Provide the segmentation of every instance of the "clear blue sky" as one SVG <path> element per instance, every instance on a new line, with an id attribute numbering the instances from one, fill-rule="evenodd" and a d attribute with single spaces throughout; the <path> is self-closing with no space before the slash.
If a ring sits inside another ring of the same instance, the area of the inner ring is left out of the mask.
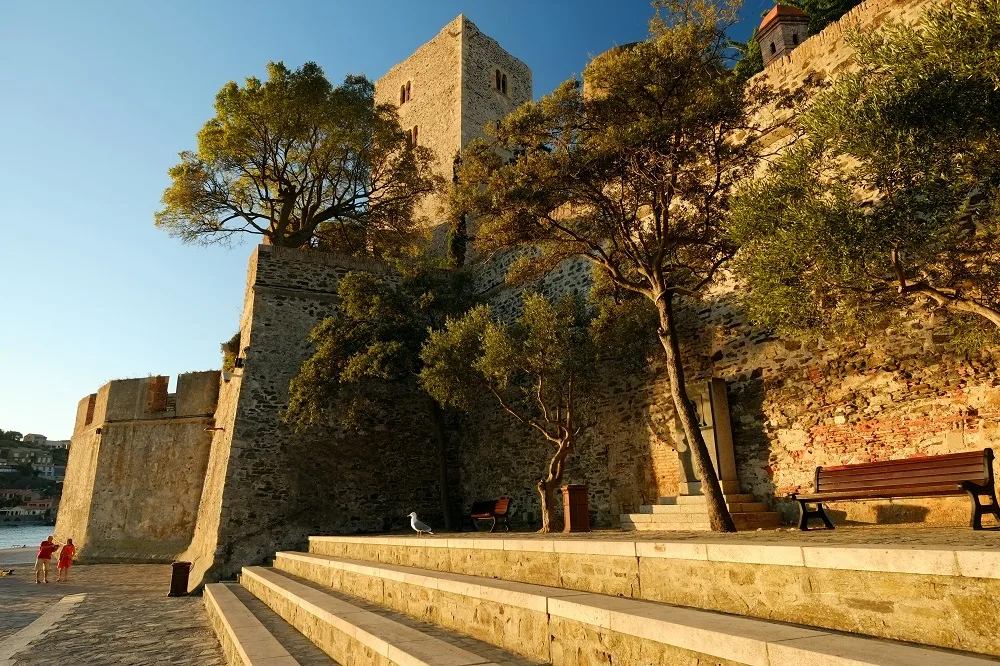
<path id="1" fill-rule="evenodd" d="M 152 217 L 179 151 L 195 147 L 195 133 L 211 115 L 215 92 L 228 81 L 263 75 L 267 60 L 282 60 L 291 67 L 316 60 L 335 83 L 350 71 L 378 78 L 461 12 L 533 69 L 536 98 L 584 68 L 589 56 L 644 37 L 651 12 L 648 0 L 397 0 L 207 1 L 51 0 L 44 2 L 0 2 L 0 234 L 0 428 L 40 433 L 59 440 L 70 436 L 78 400 L 110 379 L 216 368 L 220 365 L 219 345 L 238 328 L 247 262 L 255 238 L 232 248 L 186 246 L 154 228 Z M 749 0 L 737 36 L 743 38 L 771 0 Z"/>

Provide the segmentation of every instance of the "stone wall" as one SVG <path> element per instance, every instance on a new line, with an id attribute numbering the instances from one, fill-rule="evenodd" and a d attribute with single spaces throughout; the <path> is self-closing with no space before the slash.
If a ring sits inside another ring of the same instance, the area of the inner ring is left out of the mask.
<path id="1" fill-rule="evenodd" d="M 112 381 L 80 402 L 70 453 L 62 503 L 55 532 L 58 541 L 73 538 L 82 561 L 169 561 L 188 546 L 192 536 L 212 437 L 205 429 L 212 427 L 219 385 L 218 371 L 180 374 L 176 394 L 167 394 L 167 376 Z"/>
<path id="2" fill-rule="evenodd" d="M 287 405 L 288 385 L 312 350 L 306 338 L 314 326 L 335 312 L 337 284 L 350 270 L 385 271 L 383 265 L 328 253 L 291 250 L 273 246 L 259 246 L 251 257 L 241 330 L 242 366 L 223 387 L 216 419 L 222 430 L 215 432 L 194 539 L 184 558 L 195 562 L 192 583 L 231 575 L 244 565 L 260 563 L 277 549 L 300 547 L 311 533 L 378 531 L 408 525 L 407 513 L 414 510 L 433 524 L 441 524 L 438 455 L 426 401 L 402 388 L 393 397 L 397 410 L 391 423 L 360 433 L 344 429 L 334 420 L 299 434 L 282 422 L 279 414 Z"/>
<path id="3" fill-rule="evenodd" d="M 705 303 L 686 303 L 682 310 L 684 352 L 688 382 L 716 376 L 728 381 L 738 471 L 743 491 L 774 505 L 788 522 L 794 518 L 795 506 L 783 497 L 811 486 L 815 467 L 980 449 L 1000 443 L 1000 358 L 996 349 L 968 359 L 951 347 L 947 332 L 934 327 L 933 315 L 919 316 L 915 323 L 865 341 L 820 341 L 778 340 L 750 326 L 740 308 L 734 283 L 721 284 Z M 677 437 L 665 374 L 654 359 L 652 382 L 612 376 L 598 399 L 597 418 L 568 462 L 565 482 L 589 484 L 593 523 L 602 526 L 616 525 L 618 515 L 663 496 L 677 494 L 678 460 L 669 442 Z M 462 430 L 459 497 L 464 501 L 509 495 L 515 498 L 515 515 L 530 525 L 538 516 L 534 485 L 550 453 L 547 445 L 484 399 Z M 822 79 L 849 68 L 852 54 L 845 37 L 852 28 L 870 29 L 889 19 L 912 20 L 930 3 L 920 0 L 870 0 L 786 56 L 773 61 L 761 75 L 775 86 L 798 87 L 812 73 Z M 961 523 L 968 521 L 968 500 L 961 498 L 834 504 L 834 518 L 878 523 L 906 521 Z M 521 291 L 503 284 L 509 255 L 474 267 L 475 285 L 497 314 L 509 320 L 518 313 Z M 588 291 L 590 266 L 570 260 L 537 286 L 545 294 Z"/>
<path id="4" fill-rule="evenodd" d="M 485 34 L 471 21 L 464 19 L 462 34 L 462 97 L 461 142 L 463 147 L 475 139 L 486 136 L 484 128 L 504 118 L 515 109 L 533 99 L 532 72 L 526 64 L 509 53 L 495 40 Z M 495 73 L 498 69 L 506 77 L 507 85 L 506 93 L 497 90 L 495 84 Z"/>

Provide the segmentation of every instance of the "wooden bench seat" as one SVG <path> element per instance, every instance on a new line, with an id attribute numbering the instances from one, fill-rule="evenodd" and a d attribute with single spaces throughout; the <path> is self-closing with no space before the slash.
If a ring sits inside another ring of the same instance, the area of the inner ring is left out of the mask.
<path id="1" fill-rule="evenodd" d="M 476 523 L 477 520 L 487 520 L 492 519 L 492 523 L 490 532 L 495 532 L 499 521 L 504 527 L 506 531 L 510 531 L 508 520 L 508 514 L 511 502 L 510 498 L 501 498 L 496 500 L 478 501 L 474 502 L 469 513 L 464 516 L 462 526 L 468 523 L 474 530 L 478 529 Z"/>
<path id="2" fill-rule="evenodd" d="M 1000 507 L 997 502 L 992 465 L 994 456 L 992 449 L 977 451 L 879 462 L 817 468 L 815 474 L 815 492 L 791 495 L 799 503 L 800 515 L 799 529 L 808 530 L 809 519 L 819 518 L 829 530 L 834 528 L 821 504 L 832 501 L 949 496 L 968 494 L 972 503 L 971 527 L 977 530 L 982 529 L 982 516 L 989 514 L 1000 520 Z M 984 504 L 982 498 L 989 498 L 990 504 Z M 808 508 L 811 503 L 816 509 Z"/>

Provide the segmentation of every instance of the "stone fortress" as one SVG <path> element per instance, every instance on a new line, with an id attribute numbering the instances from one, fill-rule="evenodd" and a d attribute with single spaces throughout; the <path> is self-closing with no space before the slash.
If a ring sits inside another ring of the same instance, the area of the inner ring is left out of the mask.
<path id="1" fill-rule="evenodd" d="M 442 523 L 437 451 L 424 402 L 401 391 L 393 426 L 352 433 L 332 423 L 298 434 L 280 421 L 289 382 L 309 353 L 306 334 L 336 308 L 337 282 L 350 270 L 385 271 L 383 264 L 325 253 L 259 245 L 250 256 L 236 370 L 181 375 L 176 395 L 166 395 L 166 378 L 113 381 L 80 403 L 56 538 L 78 538 L 82 560 L 193 561 L 192 585 L 225 577 L 282 549 L 301 547 L 308 535 L 386 531 L 403 527 L 411 510 L 433 525 Z M 792 520 L 794 509 L 784 496 L 811 485 L 815 466 L 981 449 L 1000 440 L 1000 370 L 996 353 L 967 358 L 951 350 L 947 334 L 924 320 L 865 342 L 806 342 L 776 339 L 746 324 L 729 287 L 722 286 L 714 299 L 688 307 L 684 349 L 692 387 L 703 386 L 719 447 L 718 463 L 729 493 L 768 517 L 758 526 Z M 531 70 L 461 15 L 376 83 L 377 101 L 399 104 L 402 125 L 418 143 L 435 149 L 440 174 L 449 179 L 456 152 L 533 94 Z M 697 491 L 679 458 L 664 375 L 649 384 L 623 376 L 603 393 L 598 422 L 568 462 L 566 482 L 589 485 L 592 525 L 658 529 L 701 528 L 700 524 L 670 522 L 647 508 L 660 498 Z M 450 416 L 446 453 L 451 514 L 459 515 L 473 500 L 512 496 L 515 526 L 531 527 L 537 519 L 535 484 L 548 450 L 529 433 L 485 403 L 476 414 Z M 870 29 L 890 18 L 911 20 L 927 0 L 867 0 L 837 23 L 770 60 L 761 76 L 776 87 L 793 88 L 810 76 L 822 80 L 850 66 L 849 30 Z M 938 499 L 832 505 L 834 518 L 868 522 L 966 522 L 966 500 Z M 512 310 L 520 292 L 503 284 L 503 262 L 471 265 L 478 291 L 502 313 Z M 568 262 L 540 285 L 549 294 L 588 288 L 587 267 Z M 429 201 L 421 213 L 440 220 L 440 201 Z"/>

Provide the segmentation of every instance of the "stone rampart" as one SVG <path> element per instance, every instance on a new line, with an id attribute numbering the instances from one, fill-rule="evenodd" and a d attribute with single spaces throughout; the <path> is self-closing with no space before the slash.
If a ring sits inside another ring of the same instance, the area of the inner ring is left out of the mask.
<path id="1" fill-rule="evenodd" d="M 167 376 L 112 381 L 80 402 L 70 451 L 62 503 L 55 532 L 58 541 L 73 538 L 82 561 L 169 561 L 189 545 L 193 532 L 212 437 L 206 429 L 212 427 L 219 386 L 218 371 L 180 374 L 175 394 L 167 394 Z"/>
<path id="2" fill-rule="evenodd" d="M 242 366 L 222 388 L 216 418 L 217 424 L 194 539 L 184 558 L 195 562 L 192 584 L 229 575 L 246 565 L 259 563 L 276 549 L 300 546 L 308 535 L 318 533 L 375 531 L 408 525 L 407 513 L 414 511 L 441 525 L 438 455 L 426 401 L 403 387 L 392 397 L 397 408 L 392 420 L 365 433 L 346 430 L 334 419 L 299 433 L 281 421 L 281 411 L 287 406 L 288 385 L 312 350 L 307 334 L 337 307 L 336 289 L 340 279 L 353 270 L 385 272 L 386 266 L 334 254 L 261 246 L 252 254 L 241 331 Z"/>

